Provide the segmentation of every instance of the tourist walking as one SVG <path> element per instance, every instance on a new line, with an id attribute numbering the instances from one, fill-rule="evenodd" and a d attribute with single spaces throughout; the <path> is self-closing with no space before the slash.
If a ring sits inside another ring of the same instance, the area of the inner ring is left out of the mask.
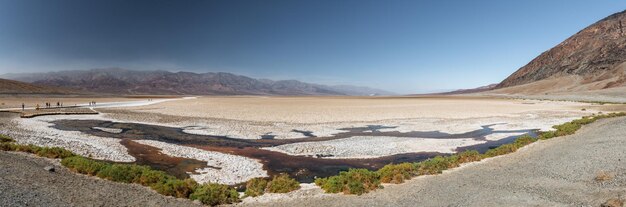
<path id="1" fill-rule="evenodd" d="M 22 103 L 22 111 L 26 110 L 25 109 L 25 105 L 26 104 Z"/>

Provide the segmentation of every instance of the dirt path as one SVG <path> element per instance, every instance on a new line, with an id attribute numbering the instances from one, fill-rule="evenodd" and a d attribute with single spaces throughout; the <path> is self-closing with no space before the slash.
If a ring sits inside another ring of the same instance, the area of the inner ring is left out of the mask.
<path id="1" fill-rule="evenodd" d="M 441 175 L 420 177 L 399 185 L 390 185 L 381 190 L 361 196 L 347 196 L 337 195 L 321 197 L 291 199 L 268 203 L 249 203 L 245 205 L 254 206 L 424 206 L 597 206 L 609 199 L 621 196 L 626 200 L 626 117 L 607 120 L 601 120 L 580 130 L 577 134 L 536 143 L 510 155 L 490 159 L 447 172 Z M 609 181 L 601 182 L 594 180 L 601 170 L 613 175 Z"/>
<path id="2" fill-rule="evenodd" d="M 145 187 L 133 184 L 123 184 L 72 173 L 57 164 L 52 160 L 33 157 L 29 155 L 0 151 L 0 206 L 197 206 L 188 200 L 163 196 Z M 48 172 L 43 168 L 50 165 L 56 165 L 56 172 Z"/>

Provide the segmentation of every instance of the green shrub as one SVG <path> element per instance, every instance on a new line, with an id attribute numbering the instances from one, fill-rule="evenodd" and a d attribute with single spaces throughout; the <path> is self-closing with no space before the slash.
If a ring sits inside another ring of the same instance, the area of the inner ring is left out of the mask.
<path id="1" fill-rule="evenodd" d="M 266 190 L 271 193 L 285 193 L 290 192 L 296 190 L 300 188 L 300 183 L 286 174 L 282 174 L 278 176 L 274 176 L 272 180 L 268 182 Z"/>
<path id="2" fill-rule="evenodd" d="M 408 163 L 402 163 L 400 164 L 392 164 L 386 165 L 382 168 L 377 171 L 380 176 L 380 181 L 383 183 L 392 183 L 396 184 L 403 183 L 404 181 L 409 179 L 417 173 L 417 170 L 414 164 Z"/>
<path id="3" fill-rule="evenodd" d="M 15 151 L 18 146 L 18 145 L 15 144 L 10 142 L 0 142 L 0 150 L 7 151 Z"/>
<path id="4" fill-rule="evenodd" d="M 98 177 L 118 182 L 129 183 L 138 182 L 144 170 L 149 169 L 149 168 L 142 166 L 137 165 L 121 164 L 111 164 L 113 165 L 108 165 L 101 169 L 97 174 Z"/>
<path id="5" fill-rule="evenodd" d="M 265 189 L 267 188 L 268 182 L 266 179 L 262 178 L 254 178 L 246 182 L 246 188 L 245 195 L 248 196 L 254 197 L 262 195 L 265 193 Z"/>
<path id="6" fill-rule="evenodd" d="M 474 150 L 469 150 L 459 153 L 458 154 L 459 159 L 458 160 L 459 163 L 465 163 L 477 161 L 480 161 L 482 158 L 481 154 L 478 151 Z"/>
<path id="7" fill-rule="evenodd" d="M 140 177 L 136 180 L 134 181 L 137 183 L 146 186 L 151 186 L 157 184 L 164 183 L 168 180 L 173 179 L 175 179 L 175 177 L 167 175 L 166 172 L 148 169 L 142 172 Z"/>
<path id="8" fill-rule="evenodd" d="M 28 145 L 16 145 L 15 151 L 30 153 L 34 153 L 33 154 L 40 150 L 40 147 L 30 144 Z"/>
<path id="9" fill-rule="evenodd" d="M 190 179 L 181 180 L 179 179 L 173 178 L 167 180 L 163 182 L 157 182 L 150 187 L 161 194 L 168 196 L 172 196 L 180 198 L 188 198 L 194 191 L 198 186 L 198 185 L 194 180 Z"/>
<path id="10" fill-rule="evenodd" d="M 339 175 L 326 178 L 319 178 L 314 182 L 327 192 L 331 193 L 335 193 L 342 192 L 346 194 L 353 194 L 360 195 L 376 189 L 381 187 L 378 173 L 364 169 L 350 169 L 347 171 L 342 171 Z"/>
<path id="11" fill-rule="evenodd" d="M 65 158 L 74 156 L 74 154 L 70 151 L 62 148 L 56 147 L 42 147 L 44 148 L 40 148 L 36 153 L 37 155 L 41 157 L 54 158 Z"/>
<path id="12" fill-rule="evenodd" d="M 61 162 L 62 165 L 66 167 L 75 172 L 76 172 L 83 174 L 92 175 L 97 175 L 99 171 L 105 168 L 111 164 L 93 160 L 79 156 L 75 156 L 73 157 L 64 158 Z"/>
<path id="13" fill-rule="evenodd" d="M 543 140 L 550 139 L 556 137 L 556 133 L 553 131 L 549 131 L 545 132 L 540 132 L 540 134 L 538 136 L 539 139 Z"/>
<path id="14" fill-rule="evenodd" d="M 417 163 L 416 164 L 418 175 L 431 175 L 438 174 L 442 173 L 442 171 L 459 165 L 459 160 L 458 156 L 450 156 L 446 157 L 440 156 L 436 156 L 436 157 Z"/>
<path id="15" fill-rule="evenodd" d="M 498 156 L 508 154 L 516 151 L 519 148 L 514 144 L 505 144 L 493 149 L 488 150 L 483 156 L 486 158 Z"/>
<path id="16" fill-rule="evenodd" d="M 14 141 L 11 137 L 1 134 L 0 135 L 0 143 L 10 142 L 14 142 Z"/>
<path id="17" fill-rule="evenodd" d="M 239 202 L 239 195 L 237 191 L 233 188 L 226 185 L 217 184 L 209 183 L 210 184 L 199 185 L 195 190 L 190 196 L 190 199 L 194 200 L 198 200 L 204 204 L 213 206 L 223 204 L 229 204 Z"/>
<path id="18" fill-rule="evenodd" d="M 538 140 L 537 139 L 537 138 L 532 137 L 528 135 L 524 135 L 524 136 L 519 137 L 515 140 L 514 145 L 516 145 L 516 147 L 520 148 L 527 145 L 532 143 Z"/>

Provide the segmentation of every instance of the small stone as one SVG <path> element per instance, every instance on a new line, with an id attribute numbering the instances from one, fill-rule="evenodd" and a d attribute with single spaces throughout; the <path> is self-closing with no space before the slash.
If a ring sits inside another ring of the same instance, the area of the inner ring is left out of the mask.
<path id="1" fill-rule="evenodd" d="M 193 203 L 197 205 L 202 205 L 201 201 L 199 200 L 193 200 Z"/>
<path id="2" fill-rule="evenodd" d="M 44 170 L 51 172 L 55 172 L 55 167 L 53 166 L 47 166 L 43 168 L 45 169 Z"/>

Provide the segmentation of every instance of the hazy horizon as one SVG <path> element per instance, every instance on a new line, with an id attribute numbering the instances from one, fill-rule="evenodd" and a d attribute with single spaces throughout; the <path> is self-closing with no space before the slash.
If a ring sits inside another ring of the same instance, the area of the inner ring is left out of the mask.
<path id="1" fill-rule="evenodd" d="M 626 9 L 626 2 L 610 1 L 535 1 L 513 2 L 489 1 L 296 1 L 90 1 L 0 0 L 0 56 L 0 74 L 59 71 L 117 67 L 134 70 L 154 70 L 202 72 L 227 72 L 261 79 L 284 80 L 291 79 L 318 84 L 366 86 L 404 94 L 434 92 L 477 87 L 499 82 L 537 56 L 589 25 L 611 14 Z"/>

